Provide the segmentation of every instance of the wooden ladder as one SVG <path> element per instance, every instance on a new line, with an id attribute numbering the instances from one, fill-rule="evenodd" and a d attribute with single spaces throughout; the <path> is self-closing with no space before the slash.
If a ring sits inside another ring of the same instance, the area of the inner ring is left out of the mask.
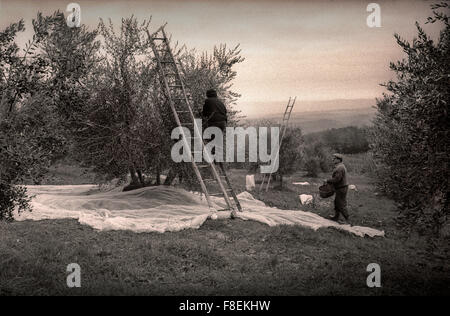
<path id="1" fill-rule="evenodd" d="M 178 68 L 183 66 L 175 60 L 170 44 L 165 31 L 165 24 L 152 34 L 147 31 L 149 39 L 158 67 L 161 82 L 166 93 L 168 101 L 177 125 L 181 128 L 185 148 L 189 148 L 192 167 L 210 208 L 214 208 L 210 196 L 221 196 L 224 198 L 227 208 L 220 211 L 231 210 L 235 210 L 242 211 L 240 203 L 232 187 L 224 167 L 222 163 L 215 163 L 205 149 L 205 144 L 198 125 L 193 112 L 191 104 L 193 103 L 191 95 L 186 92 L 186 88 Z M 193 159 L 196 152 L 191 145 L 191 139 L 188 140 L 183 130 L 183 126 L 189 128 L 193 132 L 194 138 L 201 139 L 202 152 L 206 160 L 198 163 Z M 203 169 L 210 170 L 210 178 L 203 178 L 202 174 L 199 169 Z M 215 183 L 219 187 L 219 192 L 212 192 Z M 229 198 L 231 194 L 233 201 Z"/>
<path id="2" fill-rule="evenodd" d="M 279 158 L 280 150 L 286 130 L 287 130 L 289 120 L 296 100 L 296 97 L 292 98 L 290 97 L 284 113 L 282 122 L 281 127 L 281 136 L 279 145 L 275 159 L 276 162 Z M 263 177 L 263 179 L 260 186 L 260 190 L 262 190 L 265 182 L 266 184 L 266 190 L 267 192 L 270 184 L 271 178 L 271 174 L 272 175 L 274 171 L 274 167 L 273 167 L 270 173 L 265 173 Z M 275 163 L 272 165 L 274 166 L 277 164 Z"/>

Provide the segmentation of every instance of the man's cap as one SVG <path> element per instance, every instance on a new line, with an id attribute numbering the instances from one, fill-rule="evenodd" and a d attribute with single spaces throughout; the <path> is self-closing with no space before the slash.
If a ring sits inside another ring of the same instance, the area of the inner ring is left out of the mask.
<path id="1" fill-rule="evenodd" d="M 217 93 L 215 89 L 210 89 L 206 91 L 206 96 L 209 97 L 217 97 Z"/>
<path id="2" fill-rule="evenodd" d="M 343 161 L 343 156 L 341 154 L 337 153 L 336 153 L 332 155 L 334 156 L 332 157 L 334 157 L 342 161 Z"/>

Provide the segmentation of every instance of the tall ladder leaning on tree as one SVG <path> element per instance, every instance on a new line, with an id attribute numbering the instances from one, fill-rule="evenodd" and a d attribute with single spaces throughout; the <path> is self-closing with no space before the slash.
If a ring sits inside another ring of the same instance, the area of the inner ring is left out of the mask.
<path id="1" fill-rule="evenodd" d="M 296 97 L 292 98 L 290 97 L 284 113 L 283 118 L 281 125 L 281 137 L 279 142 L 279 146 L 277 150 L 277 153 L 275 158 L 275 162 L 279 159 L 280 151 L 285 133 L 288 127 L 289 120 L 296 100 Z M 272 176 L 276 163 L 274 163 L 270 173 L 265 173 L 264 175 L 259 189 L 262 190 L 263 187 L 266 182 L 266 189 L 264 190 L 268 191 L 268 190 Z"/>
<path id="2" fill-rule="evenodd" d="M 188 93 L 180 73 L 181 64 L 175 58 L 165 31 L 165 24 L 152 34 L 147 31 L 149 39 L 158 67 L 161 82 L 166 93 L 168 101 L 176 122 L 179 127 L 185 127 L 190 129 L 194 136 L 193 139 L 201 139 L 201 152 L 207 157 L 207 161 L 203 161 L 199 163 L 194 160 L 195 150 L 188 141 L 182 128 L 182 137 L 184 142 L 185 148 L 190 148 L 191 164 L 202 190 L 205 195 L 209 207 L 214 208 L 210 196 L 220 196 L 224 198 L 227 208 L 218 211 L 235 210 L 242 211 L 240 203 L 232 187 L 222 162 L 217 164 L 212 161 L 208 152 L 204 150 L 205 146 L 202 136 L 200 132 L 201 128 L 195 119 L 191 104 L 193 103 L 192 96 Z M 205 170 L 209 170 L 209 178 L 203 178 L 200 169 Z M 219 192 L 212 192 L 213 189 L 218 187 Z M 229 199 L 231 194 L 233 199 Z"/>

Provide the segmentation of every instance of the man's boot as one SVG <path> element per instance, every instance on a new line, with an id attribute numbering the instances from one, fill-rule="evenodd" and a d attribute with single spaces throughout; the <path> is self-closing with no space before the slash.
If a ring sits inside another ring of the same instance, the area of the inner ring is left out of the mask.
<path id="1" fill-rule="evenodd" d="M 352 226 L 352 224 L 351 224 L 348 216 L 343 216 L 343 219 L 339 219 L 337 222 L 342 225 L 348 225 Z"/>

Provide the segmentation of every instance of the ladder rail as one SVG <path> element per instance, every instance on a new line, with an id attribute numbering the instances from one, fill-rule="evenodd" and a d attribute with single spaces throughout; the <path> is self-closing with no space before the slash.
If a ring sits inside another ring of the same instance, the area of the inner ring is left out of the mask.
<path id="1" fill-rule="evenodd" d="M 224 164 L 220 162 L 219 165 L 222 170 L 222 172 L 227 184 L 231 189 L 231 193 L 234 201 L 239 211 L 242 211 L 242 208 L 240 202 L 235 193 L 233 189 L 232 188 L 231 183 L 226 173 L 225 169 L 223 165 Z"/>
<path id="2" fill-rule="evenodd" d="M 208 163 L 213 175 L 221 190 L 226 203 L 230 209 L 234 209 L 227 193 L 227 189 L 224 187 L 219 174 L 210 155 L 205 149 L 205 145 L 196 120 L 194 115 L 187 95 L 185 86 L 180 74 L 175 58 L 170 48 L 170 44 L 164 29 L 165 25 L 164 25 L 151 35 L 147 32 L 151 42 L 151 46 L 156 57 L 158 66 L 161 71 L 165 88 L 168 93 L 169 102 L 177 124 L 178 126 L 183 127 L 183 124 L 180 120 L 171 93 L 170 86 L 167 81 L 165 72 L 160 59 L 159 54 L 152 38 L 160 31 L 162 32 L 162 39 L 167 49 L 166 52 L 168 53 L 171 60 L 168 64 L 172 64 L 175 69 L 174 74 L 179 82 L 179 86 L 182 90 L 183 98 L 188 109 L 189 116 L 193 122 L 194 128 L 194 135 L 201 139 L 202 139 L 202 152 L 206 157 Z M 209 206 L 212 207 L 210 196 L 191 151 L 191 162 L 195 173 L 203 191 L 204 192 Z M 230 188 L 234 199 L 239 210 L 241 210 L 239 202 L 224 170 L 223 172 Z M 186 137 L 183 130 L 182 135 L 185 145 L 188 145 L 187 148 L 191 149 L 191 145 L 187 141 Z"/>
<path id="3" fill-rule="evenodd" d="M 177 64 L 169 45 L 167 37 L 163 26 L 161 30 L 165 43 L 168 48 L 168 52 L 175 68 L 175 72 L 181 84 L 181 88 L 183 92 L 183 95 L 185 99 L 185 102 L 189 110 L 189 114 L 194 124 L 194 133 L 196 133 L 196 136 L 202 138 L 202 136 L 200 133 L 200 129 L 198 126 L 187 96 L 185 86 L 180 74 Z M 232 205 L 225 188 L 223 184 L 211 158 L 209 154 L 205 149 L 205 145 L 202 139 L 202 150 L 204 155 L 206 154 L 208 164 L 209 163 L 214 176 L 216 178 L 220 188 L 224 195 L 224 198 L 228 207 L 232 208 Z"/>
<path id="4" fill-rule="evenodd" d="M 275 158 L 275 162 L 277 162 L 279 159 L 280 150 L 282 145 L 285 133 L 287 129 L 287 127 L 286 126 L 283 130 L 279 146 L 278 145 L 277 153 Z M 274 172 L 274 170 L 276 163 L 274 163 L 270 173 L 268 175 L 268 180 L 266 186 L 266 191 L 267 193 L 271 180 L 271 176 Z"/>
<path id="5" fill-rule="evenodd" d="M 173 113 L 176 122 L 179 127 L 181 127 L 183 141 L 187 148 L 191 149 L 191 144 L 187 143 L 187 138 L 184 132 L 184 130 L 180 120 L 170 93 L 168 93 L 169 104 Z M 205 193 L 208 205 L 211 207 L 212 203 L 208 194 L 206 193 L 208 192 L 200 173 L 194 160 L 191 152 L 191 160 L 192 166 L 199 182 L 202 189 Z M 164 70 L 161 64 L 160 58 L 154 43 L 150 36 L 151 46 L 157 61 L 158 67 L 162 73 L 162 80 L 167 92 L 171 92 L 166 78 L 164 75 Z M 148 30 L 147 33 L 149 36 Z"/>
<path id="6" fill-rule="evenodd" d="M 150 35 L 147 29 L 147 34 L 150 39 L 153 39 L 157 34 L 159 32 L 163 29 L 164 29 L 167 24 L 167 21 L 166 23 L 158 28 L 155 32 Z"/>
<path id="7" fill-rule="evenodd" d="M 279 159 L 280 151 L 286 131 L 288 127 L 288 123 L 294 106 L 296 101 L 296 97 L 292 98 L 290 97 L 283 116 L 282 125 L 281 127 L 282 131 L 280 142 L 279 147 L 278 145 L 277 153 L 275 159 L 276 163 Z M 267 192 L 270 185 L 271 180 L 271 176 L 274 172 L 275 165 L 274 163 L 270 173 L 264 174 L 262 182 L 260 186 L 260 191 L 264 185 L 266 177 L 267 174 L 268 178 L 266 185 L 266 192 Z M 287 114 L 287 119 L 286 117 Z"/>
<path id="8" fill-rule="evenodd" d="M 287 121 L 290 119 L 286 119 L 286 115 L 290 106 L 292 111 L 293 106 L 291 107 L 291 102 L 292 97 L 289 97 L 288 103 L 285 109 L 285 111 L 283 115 L 283 118 L 281 128 L 283 129 L 285 121 Z M 263 188 L 266 181 L 266 177 L 268 176 L 270 177 L 273 172 L 270 172 L 270 174 L 268 173 L 264 173 L 262 181 L 259 188 L 260 192 Z M 281 140 L 283 139 L 284 135 L 283 131 Z M 281 143 L 279 146 L 281 147 Z"/>

